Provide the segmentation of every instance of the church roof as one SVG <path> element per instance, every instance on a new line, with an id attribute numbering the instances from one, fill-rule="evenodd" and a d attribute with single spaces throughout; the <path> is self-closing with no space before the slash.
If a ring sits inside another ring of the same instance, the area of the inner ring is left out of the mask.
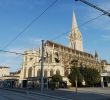
<path id="1" fill-rule="evenodd" d="M 8 68 L 10 67 L 4 66 L 0 66 L 0 68 Z"/>
<path id="2" fill-rule="evenodd" d="M 93 58 L 95 57 L 91 54 L 86 52 L 75 50 L 69 47 L 65 46 L 61 44 L 56 43 L 52 41 L 47 40 L 45 43 L 45 47 L 46 45 L 49 46 L 53 46 L 54 44 L 54 47 L 61 47 L 65 49 L 68 49 L 69 51 L 73 50 L 72 51 L 77 53 L 80 54 L 78 53 L 85 55 L 85 56 L 89 56 L 89 57 Z"/>

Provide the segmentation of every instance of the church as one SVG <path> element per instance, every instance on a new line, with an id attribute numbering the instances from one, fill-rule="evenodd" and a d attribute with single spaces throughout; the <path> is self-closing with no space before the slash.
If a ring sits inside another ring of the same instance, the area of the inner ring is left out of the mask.
<path id="1" fill-rule="evenodd" d="M 44 67 L 43 74 L 45 78 L 51 77 L 52 75 L 57 74 L 61 75 L 63 78 L 63 80 L 67 81 L 68 84 L 70 84 L 68 80 L 67 75 L 69 74 L 70 70 L 69 65 L 72 60 L 77 60 L 77 67 L 83 66 L 84 67 L 88 67 L 95 68 L 99 70 L 101 70 L 101 64 L 99 60 L 98 61 L 98 57 L 97 53 L 93 55 L 93 54 L 88 53 L 84 51 L 83 46 L 83 38 L 81 33 L 78 27 L 76 19 L 75 14 L 73 14 L 72 23 L 72 27 L 71 32 L 70 32 L 68 37 L 69 41 L 69 46 L 65 46 L 65 45 L 54 42 L 49 40 L 45 41 L 44 46 Z M 37 48 L 39 49 L 35 49 L 29 50 L 24 52 L 23 62 L 21 70 L 19 75 L 20 75 L 19 81 L 21 84 L 23 80 L 28 81 L 35 81 L 40 78 L 41 68 L 41 48 Z"/>

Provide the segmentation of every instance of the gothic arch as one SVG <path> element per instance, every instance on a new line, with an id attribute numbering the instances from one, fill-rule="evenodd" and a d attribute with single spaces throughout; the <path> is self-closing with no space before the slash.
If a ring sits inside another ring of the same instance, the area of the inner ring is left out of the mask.
<path id="1" fill-rule="evenodd" d="M 69 72 L 66 68 L 64 74 L 66 76 L 70 75 L 69 74 Z"/>
<path id="2" fill-rule="evenodd" d="M 49 54 L 49 63 L 52 63 L 52 54 Z"/>
<path id="3" fill-rule="evenodd" d="M 53 76 L 54 74 L 54 72 L 52 68 L 50 71 L 50 76 Z"/>
<path id="4" fill-rule="evenodd" d="M 54 59 L 56 63 L 59 63 L 60 62 L 59 57 L 59 53 L 57 52 L 54 53 L 55 58 Z"/>
<path id="5" fill-rule="evenodd" d="M 48 73 L 46 69 L 44 71 L 44 77 L 47 77 L 47 73 Z"/>
<path id="6" fill-rule="evenodd" d="M 31 66 L 28 70 L 28 77 L 32 77 L 32 68 Z"/>
<path id="7" fill-rule="evenodd" d="M 37 77 L 40 77 L 41 73 L 41 70 L 39 68 L 37 71 Z"/>
<path id="8" fill-rule="evenodd" d="M 57 76 L 58 75 L 60 75 L 60 70 L 58 68 L 56 71 Z"/>

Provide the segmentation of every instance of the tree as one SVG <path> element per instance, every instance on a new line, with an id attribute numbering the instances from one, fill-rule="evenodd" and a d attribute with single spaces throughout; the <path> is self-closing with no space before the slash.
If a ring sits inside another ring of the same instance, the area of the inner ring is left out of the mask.
<path id="1" fill-rule="evenodd" d="M 85 81 L 87 86 L 93 86 L 99 83 L 100 83 L 100 74 L 98 70 L 94 68 L 86 68 L 88 67 L 82 68 L 80 67 L 79 69 L 81 74 L 83 75 Z"/>
<path id="2" fill-rule="evenodd" d="M 62 78 L 61 75 L 57 74 L 56 74 L 54 75 L 53 75 L 51 80 L 50 83 L 50 87 L 53 91 L 55 88 L 59 88 L 60 82 L 62 82 Z"/>
<path id="3" fill-rule="evenodd" d="M 61 82 L 62 80 L 62 79 L 61 75 L 57 74 L 56 74 L 52 76 L 52 81 L 55 82 Z"/>
<path id="4" fill-rule="evenodd" d="M 68 71 L 69 63 L 71 58 L 69 54 L 64 52 L 62 54 L 62 63 L 64 67 L 64 76 L 68 77 L 66 76 L 68 76 Z"/>
<path id="5" fill-rule="evenodd" d="M 69 75 L 68 76 L 69 79 L 73 86 L 75 83 L 76 88 L 77 86 L 77 85 L 81 85 L 83 80 L 83 77 L 80 72 L 78 68 L 78 63 L 79 65 L 78 61 L 78 58 L 76 57 L 73 59 L 71 59 L 69 65 L 70 63 L 70 68 L 71 70 Z M 77 83 L 78 83 L 79 84 L 77 84 Z"/>
<path id="6" fill-rule="evenodd" d="M 78 68 L 72 68 L 70 74 L 69 73 L 68 77 L 70 81 L 71 84 L 72 82 L 72 85 L 75 85 L 75 81 L 77 80 L 78 84 L 81 85 L 83 80 L 83 77 Z"/>

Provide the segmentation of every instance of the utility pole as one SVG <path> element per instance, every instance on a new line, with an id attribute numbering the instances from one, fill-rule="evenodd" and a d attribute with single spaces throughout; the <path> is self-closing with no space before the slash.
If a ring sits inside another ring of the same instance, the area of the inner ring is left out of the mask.
<path id="1" fill-rule="evenodd" d="M 77 74 L 76 76 L 75 84 L 76 90 L 76 94 L 77 92 Z"/>
<path id="2" fill-rule="evenodd" d="M 41 94 L 43 92 L 44 84 L 43 73 L 44 61 L 44 40 L 42 40 L 42 50 L 41 63 L 41 73 L 40 77 L 41 81 Z"/>
<path id="3" fill-rule="evenodd" d="M 87 5 L 96 9 L 104 13 L 102 14 L 104 15 L 108 15 L 106 16 L 110 17 L 110 13 L 107 11 L 106 11 L 103 9 L 89 2 L 85 0 L 74 0 L 77 1 L 81 1 L 83 3 L 87 4 Z"/>
<path id="4" fill-rule="evenodd" d="M 74 66 L 76 70 L 75 77 L 75 90 L 77 94 L 78 87 L 77 82 L 78 84 L 78 67 L 77 69 L 78 65 L 78 61 L 79 60 L 75 59 L 73 61 Z"/>

